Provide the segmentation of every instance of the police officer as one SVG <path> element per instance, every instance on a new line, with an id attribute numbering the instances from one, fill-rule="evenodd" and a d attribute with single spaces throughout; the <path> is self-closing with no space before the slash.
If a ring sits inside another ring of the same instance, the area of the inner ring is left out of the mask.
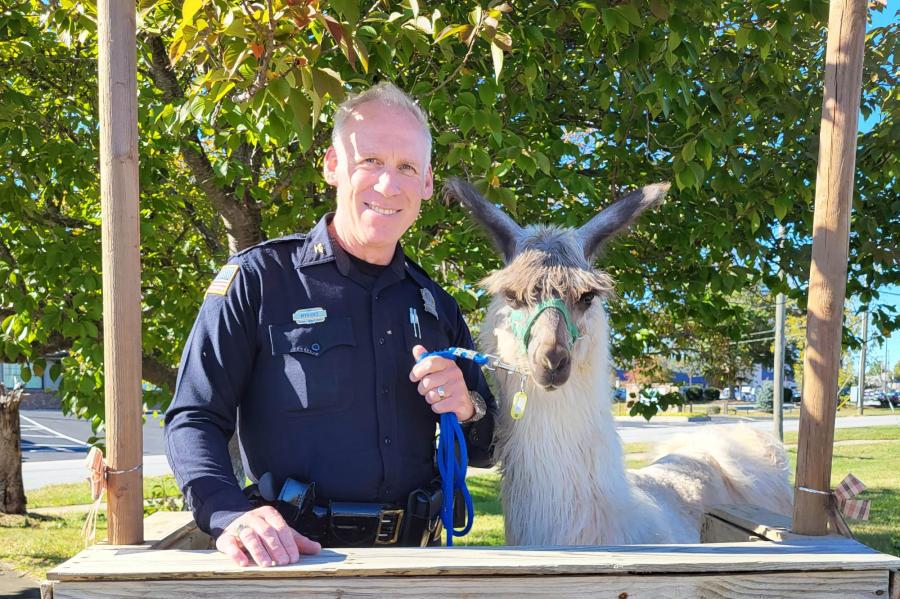
<path id="1" fill-rule="evenodd" d="M 431 139 L 426 119 L 418 105 L 392 84 L 384 82 L 348 100 L 336 111 L 333 138 L 324 160 L 324 179 L 337 190 L 336 212 L 325 216 L 310 232 L 268 241 L 234 255 L 211 283 L 183 352 L 173 403 L 166 415 L 167 456 L 199 527 L 216 538 L 216 547 L 241 565 L 283 565 L 318 551 L 321 546 L 288 526 L 275 508 L 253 505 L 234 479 L 227 444 L 240 421 L 240 438 L 251 480 L 265 474 L 277 489 L 288 478 L 315 484 L 318 500 L 405 506 L 409 494 L 434 478 L 434 440 L 439 413 L 454 412 L 465 428 L 471 463 L 485 465 L 490 461 L 494 401 L 478 366 L 432 356 L 416 363 L 423 352 L 454 346 L 474 347 L 457 303 L 404 254 L 398 242 L 417 217 L 421 201 L 432 196 Z"/>

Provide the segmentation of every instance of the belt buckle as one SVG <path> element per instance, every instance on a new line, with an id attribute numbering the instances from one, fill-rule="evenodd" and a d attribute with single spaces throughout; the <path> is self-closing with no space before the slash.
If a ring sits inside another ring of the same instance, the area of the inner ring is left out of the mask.
<path id="1" fill-rule="evenodd" d="M 404 513 L 404 509 L 387 509 L 380 512 L 379 519 L 375 541 L 375 545 L 388 545 L 395 544 L 398 540 L 403 519 Z"/>

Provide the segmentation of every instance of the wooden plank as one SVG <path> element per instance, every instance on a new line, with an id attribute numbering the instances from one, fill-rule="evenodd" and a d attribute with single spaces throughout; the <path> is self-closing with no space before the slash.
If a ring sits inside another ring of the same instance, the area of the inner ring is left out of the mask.
<path id="1" fill-rule="evenodd" d="M 115 544 L 140 544 L 143 539 L 143 506 L 142 473 L 138 468 L 142 465 L 141 316 L 137 103 L 135 0 L 99 0 L 97 4 L 100 153 L 101 221 L 103 299 L 104 379 L 108 475 L 108 540 Z"/>
<path id="2" fill-rule="evenodd" d="M 191 512 L 157 512 L 147 517 L 144 521 L 144 545 L 153 550 L 170 549 L 211 549 L 211 538 L 197 527 Z"/>
<path id="3" fill-rule="evenodd" d="M 764 540 L 763 538 L 745 529 L 723 520 L 711 514 L 707 513 L 703 517 L 701 524 L 700 539 L 702 543 L 754 542 Z"/>
<path id="4" fill-rule="evenodd" d="M 324 550 L 317 556 L 304 556 L 299 563 L 283 567 L 265 568 L 257 567 L 241 568 L 216 551 L 144 550 L 138 547 L 100 545 L 86 549 L 48 573 L 46 578 L 59 581 L 148 580 L 207 578 L 268 578 L 343 576 L 406 576 L 553 575 L 693 573 L 852 570 L 886 570 L 900 568 L 900 558 L 880 553 L 850 539 L 828 537 L 814 542 L 774 543 L 770 542 L 681 545 L 643 545 L 592 547 L 513 547 L 399 548 L 391 547 Z"/>
<path id="5" fill-rule="evenodd" d="M 54 599 L 54 588 L 57 583 L 54 581 L 42 581 L 40 585 L 40 599 Z"/>
<path id="6" fill-rule="evenodd" d="M 793 532 L 806 535 L 825 535 L 827 531 L 826 509 L 829 496 L 799 491 L 801 487 L 822 491 L 830 490 L 830 483 L 835 412 L 842 332 L 843 309 L 846 287 L 850 213 L 853 188 L 866 16 L 866 0 L 831 0 L 825 61 L 824 97 L 820 136 L 813 229 L 813 242 L 808 294 L 807 339 L 803 375 L 803 395 L 800 418 L 793 520 Z"/>
<path id="7" fill-rule="evenodd" d="M 364 579 L 356 578 L 323 578 L 267 580 L 263 579 L 246 579 L 239 582 L 215 580 L 191 581 L 155 581 L 147 583 L 119 582 L 102 583 L 80 582 L 58 583 L 54 599 L 97 599 L 165 597 L 169 599 L 213 599 L 278 596 L 362 598 L 383 597 L 495 597 L 499 596 L 533 598 L 556 597 L 626 599 L 728 599 L 777 598 L 842 599 L 887 597 L 887 571 L 862 572 L 793 572 L 766 574 L 671 576 L 620 576 L 493 577 L 488 585 L 481 577 L 425 577 L 414 579 L 392 577 Z"/>
<path id="8" fill-rule="evenodd" d="M 739 527 L 767 540 L 781 542 L 799 540 L 814 542 L 817 537 L 812 537 L 791 532 L 791 516 L 780 514 L 755 506 L 742 504 L 719 505 L 709 510 L 709 514 L 719 519 Z M 836 535 L 829 535 L 834 539 L 843 538 Z"/>
<path id="9" fill-rule="evenodd" d="M 900 570 L 895 569 L 890 571 L 889 584 L 889 595 L 890 599 L 900 599 Z"/>

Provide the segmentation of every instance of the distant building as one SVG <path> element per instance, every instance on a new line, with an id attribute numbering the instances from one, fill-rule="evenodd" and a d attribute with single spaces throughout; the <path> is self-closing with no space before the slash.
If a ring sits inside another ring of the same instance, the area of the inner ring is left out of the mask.
<path id="1" fill-rule="evenodd" d="M 37 391 L 54 392 L 58 390 L 61 377 L 57 377 L 54 381 L 50 376 L 50 366 L 59 362 L 59 359 L 48 358 L 46 366 L 42 376 L 38 376 L 32 373 L 30 379 L 26 381 L 22 378 L 23 364 L 0 363 L 0 374 L 2 374 L 2 383 L 7 389 L 11 389 L 22 383 L 26 391 Z"/>

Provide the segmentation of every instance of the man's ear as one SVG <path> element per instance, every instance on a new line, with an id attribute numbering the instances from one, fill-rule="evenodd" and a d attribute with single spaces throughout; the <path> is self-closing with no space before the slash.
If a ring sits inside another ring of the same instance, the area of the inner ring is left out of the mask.
<path id="1" fill-rule="evenodd" d="M 336 172 L 338 165 L 338 159 L 335 147 L 332 144 L 327 150 L 324 158 L 323 167 L 323 174 L 325 181 L 332 186 L 337 186 L 337 177 Z"/>
<path id="2" fill-rule="evenodd" d="M 434 190 L 433 170 L 431 165 L 429 164 L 425 175 L 423 200 L 424 198 L 426 200 L 431 198 L 433 194 Z"/>

